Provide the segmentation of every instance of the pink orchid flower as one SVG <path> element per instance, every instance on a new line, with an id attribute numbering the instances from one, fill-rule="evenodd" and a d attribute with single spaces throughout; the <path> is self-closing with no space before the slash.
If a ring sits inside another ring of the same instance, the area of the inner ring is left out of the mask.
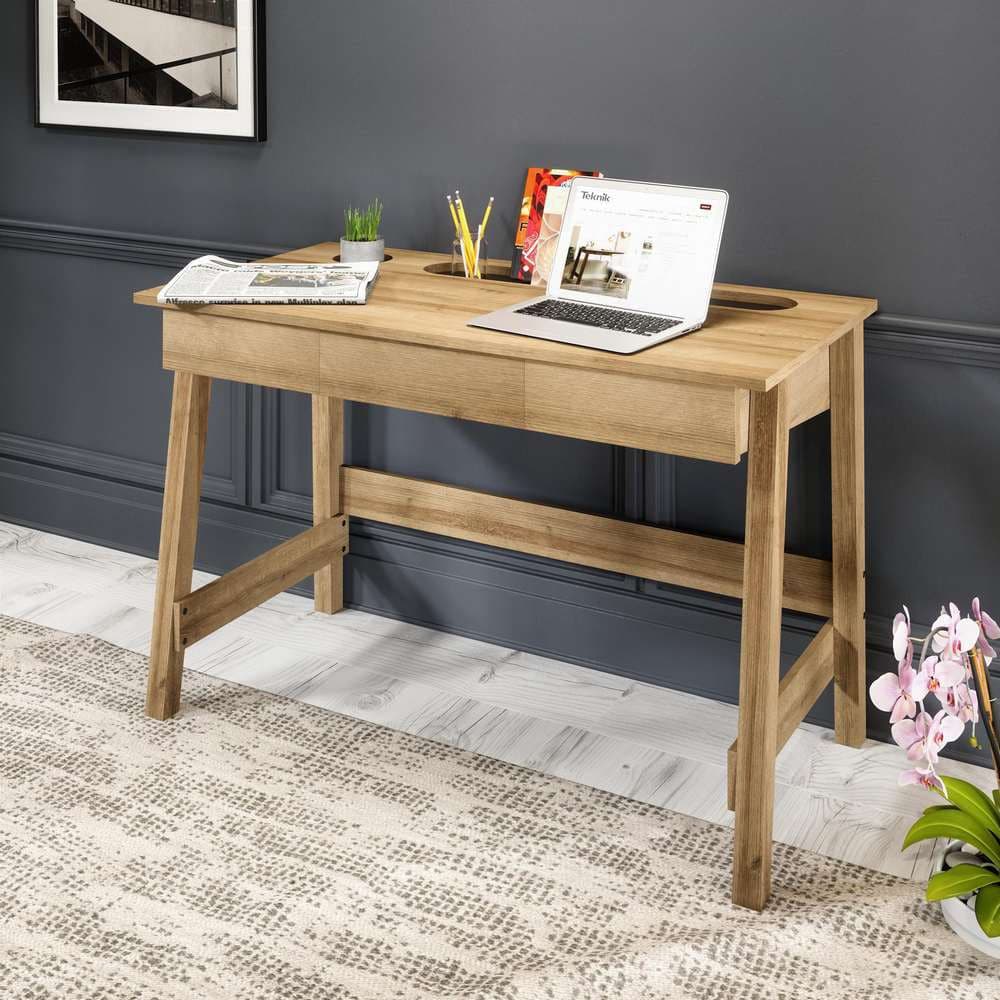
<path id="1" fill-rule="evenodd" d="M 915 762 L 924 758 L 932 766 L 937 763 L 941 749 L 961 735 L 965 727 L 961 720 L 942 709 L 932 718 L 925 712 L 919 713 L 914 720 L 904 719 L 892 726 L 891 730 L 893 738 L 906 752 L 908 759 Z"/>
<path id="2" fill-rule="evenodd" d="M 951 688 L 966 681 L 966 665 L 958 660 L 940 658 L 936 656 L 928 656 L 921 665 L 920 674 L 924 681 L 926 690 L 943 699 L 943 690 Z"/>
<path id="3" fill-rule="evenodd" d="M 908 759 L 915 761 L 924 756 L 927 736 L 932 720 L 929 714 L 921 711 L 914 719 L 903 719 L 891 726 L 891 733 L 895 742 L 906 751 Z"/>
<path id="4" fill-rule="evenodd" d="M 943 707 L 948 714 L 956 717 L 964 724 L 969 722 L 978 723 L 979 719 L 977 693 L 969 687 L 968 683 L 962 683 L 946 690 L 944 698 L 940 700 Z"/>
<path id="5" fill-rule="evenodd" d="M 919 785 L 930 790 L 937 790 L 944 793 L 945 789 L 942 781 L 934 771 L 929 769 L 914 768 L 901 773 L 899 779 L 899 785 Z"/>
<path id="6" fill-rule="evenodd" d="M 927 682 L 923 672 L 919 673 L 905 662 L 901 662 L 897 673 L 890 672 L 881 676 L 870 685 L 869 693 L 873 704 L 882 711 L 890 713 L 890 722 L 895 723 L 914 716 L 916 712 L 916 702 L 923 699 L 927 692 Z"/>
<path id="7" fill-rule="evenodd" d="M 980 599 L 977 597 L 973 599 L 971 611 L 973 620 L 978 623 L 980 630 L 978 645 L 984 657 L 986 663 L 989 664 L 997 655 L 996 651 L 990 644 L 988 640 L 1000 640 L 1000 626 L 986 611 L 982 609 Z"/>
<path id="8" fill-rule="evenodd" d="M 958 658 L 961 653 L 967 652 L 976 645 L 980 633 L 978 624 L 970 618 L 962 618 L 956 605 L 952 602 L 947 610 L 943 606 L 939 616 L 932 625 L 932 636 L 931 645 L 934 653 L 948 653 L 948 658 Z M 944 634 L 938 634 L 939 629 L 946 630 Z"/>

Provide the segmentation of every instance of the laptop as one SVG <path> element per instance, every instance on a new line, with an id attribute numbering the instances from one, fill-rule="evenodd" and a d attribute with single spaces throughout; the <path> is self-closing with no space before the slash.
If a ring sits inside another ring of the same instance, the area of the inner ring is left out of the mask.
<path id="1" fill-rule="evenodd" d="M 706 321 L 728 202 L 726 191 L 581 176 L 571 181 L 563 220 L 548 279 L 546 294 L 470 320 L 470 326 L 578 345 L 621 354 L 631 354 L 698 329 Z"/>

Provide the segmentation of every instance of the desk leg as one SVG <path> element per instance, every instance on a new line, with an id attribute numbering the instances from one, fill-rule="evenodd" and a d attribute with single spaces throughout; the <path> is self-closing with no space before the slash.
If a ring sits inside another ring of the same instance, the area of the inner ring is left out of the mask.
<path id="1" fill-rule="evenodd" d="M 177 371 L 174 376 L 173 396 L 168 444 L 168 449 L 146 706 L 146 715 L 164 721 L 175 715 L 179 707 L 184 653 L 174 647 L 173 604 L 191 591 L 198 522 L 198 507 L 204 460 L 208 410 L 211 383 L 208 377 Z"/>
<path id="2" fill-rule="evenodd" d="M 830 383 L 831 417 L 834 665 L 835 691 L 835 735 L 838 743 L 858 747 L 866 735 L 865 555 L 864 474 L 864 413 L 863 326 L 859 325 L 830 347 Z"/>
<path id="3" fill-rule="evenodd" d="M 778 697 L 788 451 L 787 396 L 783 385 L 768 392 L 751 395 L 741 649 L 739 709 L 735 810 L 735 841 L 733 865 L 733 903 L 757 910 L 764 908 L 770 893 L 775 761 L 777 750 Z"/>
<path id="4" fill-rule="evenodd" d="M 313 394 L 312 402 L 313 464 L 313 519 L 316 524 L 342 514 L 340 479 L 343 460 L 343 399 Z M 314 605 L 317 612 L 332 614 L 343 609 L 343 554 L 314 575 Z"/>

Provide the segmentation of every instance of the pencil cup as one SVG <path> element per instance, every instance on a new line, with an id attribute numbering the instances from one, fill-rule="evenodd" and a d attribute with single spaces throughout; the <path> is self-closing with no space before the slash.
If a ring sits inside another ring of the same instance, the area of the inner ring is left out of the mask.
<path id="1" fill-rule="evenodd" d="M 451 265 L 451 275 L 465 276 L 465 268 L 463 258 L 463 245 L 461 240 L 456 238 L 452 242 Z M 468 275 L 471 279 L 477 269 L 483 278 L 487 277 L 488 245 L 487 240 L 483 239 L 479 241 L 478 256 L 472 263 L 473 265 Z M 474 256 L 476 253 L 476 241 L 473 237 L 472 242 Z"/>

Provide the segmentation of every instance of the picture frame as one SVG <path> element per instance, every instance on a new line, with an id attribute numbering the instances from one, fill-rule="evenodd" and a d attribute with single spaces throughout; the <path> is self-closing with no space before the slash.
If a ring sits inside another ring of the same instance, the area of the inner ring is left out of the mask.
<path id="1" fill-rule="evenodd" d="M 255 142 L 266 141 L 266 69 L 265 0 L 35 0 L 35 127 L 109 133 L 154 134 L 175 137 L 231 139 Z"/>

